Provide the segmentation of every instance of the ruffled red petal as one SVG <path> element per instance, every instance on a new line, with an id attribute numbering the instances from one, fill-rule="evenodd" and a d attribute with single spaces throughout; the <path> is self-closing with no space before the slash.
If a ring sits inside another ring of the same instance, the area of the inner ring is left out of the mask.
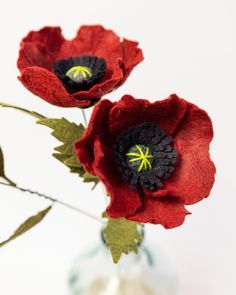
<path id="1" fill-rule="evenodd" d="M 76 100 L 73 96 L 68 94 L 62 84 L 55 75 L 51 72 L 43 68 L 39 67 L 29 67 L 23 70 L 22 74 L 19 79 L 27 89 L 36 95 L 40 97 L 46 101 L 54 105 L 62 107 L 87 107 L 91 105 L 91 100 Z"/>
<path id="2" fill-rule="evenodd" d="M 96 105 L 93 112 L 88 126 L 81 140 L 75 143 L 75 150 L 79 160 L 88 172 L 100 178 L 105 185 L 110 197 L 111 201 L 107 211 L 110 217 L 117 218 L 126 216 L 126 214 L 133 214 L 141 204 L 138 192 L 130 190 L 129 184 L 125 181 L 122 180 L 116 166 L 113 155 L 112 147 L 104 145 L 105 142 L 109 142 L 110 138 L 108 133 L 107 124 L 107 118 L 110 110 L 114 104 L 107 100 L 103 100 L 98 104 Z"/>
<path id="3" fill-rule="evenodd" d="M 193 204 L 209 196 L 211 190 L 214 183 L 216 170 L 213 162 L 211 161 L 209 151 L 209 145 L 213 137 L 212 123 L 208 115 L 205 111 L 190 103 L 188 103 L 188 108 L 182 120 L 179 124 L 174 135 L 174 142 L 179 153 L 180 157 L 175 172 L 171 178 L 166 181 L 163 188 L 155 192 L 154 195 L 158 197 L 168 194 L 176 196 L 185 204 Z"/>
<path id="4" fill-rule="evenodd" d="M 100 140 L 96 139 L 94 143 L 94 149 L 96 156 L 93 166 L 94 174 L 100 178 L 104 184 L 108 193 L 110 197 L 110 203 L 106 211 L 111 218 L 115 218 L 124 217 L 128 215 L 134 214 L 137 210 L 142 204 L 139 195 L 138 191 L 131 190 L 127 181 L 122 180 L 118 171 L 114 160 L 113 155 L 112 149 L 108 149 L 103 146 Z"/>
<path id="5" fill-rule="evenodd" d="M 108 63 L 108 65 L 115 62 L 122 56 L 122 52 L 120 44 L 120 38 L 111 30 L 107 30 L 102 26 L 96 25 L 94 26 L 81 26 L 75 38 L 64 42 L 61 48 L 60 54 L 60 58 L 67 58 L 72 56 L 87 55 L 95 55 L 99 57 L 104 57 Z"/>
<path id="6" fill-rule="evenodd" d="M 50 70 L 52 62 L 56 59 L 59 53 L 61 45 L 65 40 L 63 36 L 59 27 L 46 27 L 38 31 L 32 31 L 22 40 L 20 49 L 19 56 L 17 63 L 18 67 L 21 72 L 26 68 L 32 66 L 37 66 L 46 68 Z"/>
<path id="7" fill-rule="evenodd" d="M 121 44 L 123 52 L 123 57 L 121 61 L 120 60 L 120 65 L 123 70 L 124 79 L 119 82 L 117 86 L 117 87 L 122 85 L 126 80 L 133 69 L 133 68 L 141 62 L 142 62 L 144 58 L 143 55 L 142 51 L 138 46 L 139 43 L 134 41 L 129 41 L 131 40 L 124 39 Z"/>
<path id="8" fill-rule="evenodd" d="M 112 107 L 113 103 L 108 100 L 103 100 L 94 107 L 92 115 L 90 119 L 89 124 L 84 133 L 82 139 L 75 143 L 75 150 L 79 160 L 83 165 L 88 172 L 96 175 L 93 168 L 93 164 L 96 156 L 96 150 L 94 150 L 94 144 L 95 138 L 100 138 L 104 140 L 108 137 L 107 130 L 106 125 L 107 127 L 107 118 L 109 111 Z"/>
<path id="9" fill-rule="evenodd" d="M 152 198 L 146 196 L 143 199 L 143 206 L 138 209 L 136 213 L 132 216 L 128 216 L 127 219 L 132 220 L 138 222 L 147 223 L 160 224 L 167 229 L 173 228 L 181 225 L 184 221 L 186 215 L 190 214 L 185 208 L 182 203 L 172 198 L 167 197 L 162 199 Z"/>
<path id="10" fill-rule="evenodd" d="M 168 98 L 164 100 L 158 101 L 151 103 L 147 100 L 141 99 L 136 99 L 129 95 L 124 95 L 114 106 L 110 112 L 108 124 L 110 133 L 114 135 L 117 135 L 130 126 L 136 125 L 141 123 L 145 121 L 152 122 L 158 124 L 161 128 L 166 130 L 170 136 L 174 131 L 183 117 L 186 111 L 187 107 L 186 101 L 179 99 L 176 95 L 172 95 Z"/>

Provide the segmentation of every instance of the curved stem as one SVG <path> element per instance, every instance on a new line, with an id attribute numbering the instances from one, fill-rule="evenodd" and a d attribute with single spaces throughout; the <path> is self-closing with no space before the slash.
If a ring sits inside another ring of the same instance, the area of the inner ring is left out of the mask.
<path id="1" fill-rule="evenodd" d="M 83 108 L 82 111 L 85 127 L 89 126 L 88 125 L 85 111 Z"/>
<path id="2" fill-rule="evenodd" d="M 0 102 L 0 106 L 3 107 L 16 109 L 28 114 L 38 119 L 43 119 L 46 117 L 34 111 L 31 111 L 27 109 L 17 106 L 11 105 L 6 103 Z"/>
<path id="3" fill-rule="evenodd" d="M 23 192 L 27 192 L 33 195 L 35 195 L 51 201 L 51 202 L 56 203 L 68 208 L 86 216 L 99 222 L 103 224 L 105 223 L 103 220 L 79 208 L 65 202 L 54 198 L 50 196 L 43 194 L 33 190 L 20 187 L 18 185 L 14 185 L 6 183 L 0 181 L 0 184 L 3 185 L 17 189 Z"/>

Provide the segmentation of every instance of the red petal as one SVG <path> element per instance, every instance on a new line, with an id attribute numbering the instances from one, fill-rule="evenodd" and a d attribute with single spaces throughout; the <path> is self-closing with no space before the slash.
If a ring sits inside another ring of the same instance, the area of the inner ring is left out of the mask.
<path id="1" fill-rule="evenodd" d="M 91 104 L 91 100 L 77 100 L 67 93 L 61 82 L 58 79 L 53 73 L 43 68 L 37 67 L 30 67 L 23 70 L 22 74 L 19 79 L 27 89 L 36 95 L 40 97 L 46 101 L 54 105 L 62 107 L 86 107 Z"/>
<path id="2" fill-rule="evenodd" d="M 137 222 L 146 223 L 161 224 L 167 229 L 173 228 L 181 225 L 184 221 L 186 215 L 190 214 L 185 208 L 183 204 L 172 198 L 167 198 L 158 199 L 152 198 L 145 196 L 143 206 L 138 209 L 136 213 L 132 216 L 126 217 L 127 219 L 132 220 Z"/>
<path id="3" fill-rule="evenodd" d="M 129 184 L 127 181 L 122 180 L 121 176 L 114 161 L 112 151 L 104 148 L 99 140 L 95 140 L 94 145 L 94 149 L 96 152 L 96 157 L 93 166 L 94 174 L 99 177 L 104 184 L 108 193 L 110 197 L 110 203 L 106 211 L 110 217 L 115 218 L 124 217 L 128 215 L 134 214 L 138 208 L 142 205 L 138 192 L 130 189 Z"/>
<path id="4" fill-rule="evenodd" d="M 141 204 L 138 193 L 130 189 L 128 183 L 122 180 L 120 173 L 118 172 L 116 163 L 113 155 L 112 146 L 108 143 L 106 148 L 106 142 L 110 140 L 107 128 L 107 117 L 110 110 L 114 104 L 108 100 L 103 100 L 94 108 L 89 125 L 84 134 L 82 139 L 75 144 L 76 153 L 80 161 L 88 172 L 98 177 L 103 181 L 110 196 L 111 202 L 107 210 L 109 215 L 114 218 L 123 217 L 127 214 L 133 214 Z"/>
<path id="5" fill-rule="evenodd" d="M 80 162 L 82 163 L 86 170 L 90 173 L 95 174 L 93 168 L 93 163 L 96 155 L 96 151 L 94 151 L 94 141 L 96 137 L 100 137 L 107 138 L 107 131 L 106 127 L 107 121 L 107 116 L 110 109 L 114 104 L 108 100 L 103 100 L 95 106 L 88 126 L 85 131 L 83 135 L 82 139 L 75 143 L 75 149 Z"/>
<path id="6" fill-rule="evenodd" d="M 112 62 L 118 62 L 117 60 L 122 56 L 122 52 L 120 44 L 120 39 L 112 30 L 106 30 L 104 27 L 97 25 L 93 26 L 82 26 L 79 30 L 76 37 L 70 41 L 66 41 L 62 46 L 60 56 L 62 58 L 67 58 L 72 56 L 87 55 L 95 55 L 99 57 L 104 57 L 108 63 L 108 67 Z"/>
<path id="7" fill-rule="evenodd" d="M 209 145 L 213 137 L 213 132 L 211 120 L 205 111 L 190 103 L 188 103 L 188 109 L 184 117 L 177 128 L 173 138 L 180 155 L 180 158 L 175 172 L 171 178 L 164 183 L 164 188 L 156 192 L 154 196 L 162 196 L 168 194 L 176 196 L 185 204 L 193 204 L 209 196 L 211 190 L 214 183 L 216 170 L 214 165 L 210 158 L 209 151 Z"/>
<path id="8" fill-rule="evenodd" d="M 123 51 L 123 56 L 122 60 L 120 64 L 123 70 L 124 75 L 124 79 L 119 84 L 119 86 L 123 84 L 126 80 L 131 72 L 135 66 L 139 64 L 144 59 L 142 51 L 139 47 L 138 49 L 138 42 L 132 41 L 125 39 L 124 39 L 121 44 Z"/>
<path id="9" fill-rule="evenodd" d="M 20 71 L 22 71 L 27 67 L 34 66 L 38 66 L 43 67 L 49 69 L 51 68 L 51 63 L 55 60 L 58 55 L 61 46 L 64 41 L 64 38 L 61 33 L 61 29 L 58 27 L 46 27 L 38 31 L 31 31 L 22 41 L 17 64 Z"/>
<path id="10" fill-rule="evenodd" d="M 129 95 L 122 96 L 122 98 L 112 109 L 110 112 L 108 125 L 110 129 L 110 133 L 116 135 L 122 132 L 130 126 L 138 124 L 144 122 L 144 121 L 153 122 L 159 125 L 161 128 L 166 130 L 170 136 L 174 131 L 178 125 L 185 113 L 187 108 L 187 103 L 183 100 L 179 98 L 175 95 L 173 95 L 166 99 L 152 103 L 146 100 L 140 99 L 136 99 Z"/>

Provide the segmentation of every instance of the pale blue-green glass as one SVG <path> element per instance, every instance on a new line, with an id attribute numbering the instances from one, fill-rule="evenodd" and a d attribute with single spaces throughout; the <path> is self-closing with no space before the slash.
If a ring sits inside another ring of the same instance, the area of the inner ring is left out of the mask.
<path id="1" fill-rule="evenodd" d="M 118 264 L 113 263 L 109 252 L 102 239 L 98 243 L 85 253 L 78 258 L 73 265 L 69 275 L 69 295 L 172 295 L 176 294 L 177 284 L 176 274 L 171 264 L 170 260 L 161 250 L 156 247 L 151 247 L 144 242 L 142 246 L 140 247 L 138 255 L 131 253 L 127 255 L 123 255 Z"/>

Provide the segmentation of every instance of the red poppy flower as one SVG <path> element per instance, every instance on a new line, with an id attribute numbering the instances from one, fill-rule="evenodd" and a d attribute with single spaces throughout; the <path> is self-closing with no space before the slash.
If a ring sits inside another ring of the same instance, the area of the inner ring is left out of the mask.
<path id="1" fill-rule="evenodd" d="M 112 103 L 108 100 L 103 100 L 94 108 L 89 125 L 81 140 L 74 144 L 77 156 L 88 172 L 100 178 L 105 185 L 110 197 L 110 204 L 107 210 L 108 215 L 113 218 L 125 217 L 130 220 L 145 223 L 161 224 L 166 228 L 171 228 L 181 225 L 189 212 L 185 209 L 185 205 L 190 205 L 200 201 L 208 196 L 214 183 L 215 167 L 209 156 L 209 145 L 213 137 L 212 123 L 207 113 L 195 105 L 174 95 L 164 100 L 151 103 L 147 100 L 139 99 L 126 95 L 120 101 Z"/>
<path id="2" fill-rule="evenodd" d="M 121 40 L 113 31 L 104 29 L 102 26 L 97 25 L 95 26 L 82 26 L 79 30 L 75 38 L 71 40 L 65 40 L 59 27 L 46 27 L 38 31 L 32 31 L 22 40 L 17 64 L 21 74 L 19 78 L 25 87 L 33 93 L 51 104 L 62 107 L 79 107 L 83 108 L 88 107 L 94 104 L 105 94 L 110 92 L 123 84 L 134 67 L 143 60 L 142 50 L 138 48 L 138 43 L 125 39 Z"/>

